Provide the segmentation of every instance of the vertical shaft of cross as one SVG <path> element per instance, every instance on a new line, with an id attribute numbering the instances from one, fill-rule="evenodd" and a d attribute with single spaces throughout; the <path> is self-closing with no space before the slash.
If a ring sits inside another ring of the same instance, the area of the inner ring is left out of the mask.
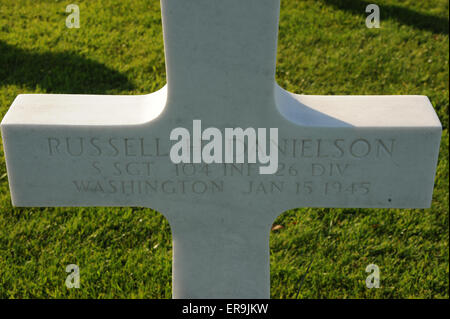
<path id="1" fill-rule="evenodd" d="M 177 209 L 176 218 L 169 218 L 172 230 L 173 244 L 173 298 L 180 299 L 199 299 L 270 298 L 270 260 L 269 243 L 271 220 L 267 215 L 255 213 L 246 208 L 215 208 L 200 206 L 196 209 L 189 208 L 186 212 L 181 207 Z M 229 212 L 234 209 L 233 213 Z"/>
<path id="2" fill-rule="evenodd" d="M 207 126 L 224 127 L 246 127 L 260 125 L 264 120 L 271 119 L 275 111 L 275 76 L 278 24 L 280 0 L 161 0 L 166 62 L 168 96 L 164 115 L 169 117 L 166 122 L 172 125 L 200 118 Z M 269 238 L 271 217 L 259 211 L 251 213 L 248 206 L 236 207 L 239 203 L 231 198 L 221 205 L 208 205 L 206 198 L 200 198 L 189 207 L 174 206 L 172 211 L 165 211 L 171 224 L 173 239 L 173 298 L 270 298 Z M 260 122 L 251 123 L 252 119 Z"/>
<path id="3" fill-rule="evenodd" d="M 225 109 L 235 108 L 242 116 L 253 113 L 268 105 L 267 101 L 273 100 L 275 77 L 276 54 L 279 11 L 280 0 L 161 0 L 162 10 L 168 89 L 168 107 L 189 109 L 189 113 L 195 117 L 204 116 L 208 111 L 204 105 L 209 105 L 210 111 L 215 112 Z"/>

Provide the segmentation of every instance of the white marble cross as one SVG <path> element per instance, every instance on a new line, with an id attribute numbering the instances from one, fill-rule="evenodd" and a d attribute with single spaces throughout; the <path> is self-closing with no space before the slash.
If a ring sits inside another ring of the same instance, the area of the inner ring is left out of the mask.
<path id="1" fill-rule="evenodd" d="M 427 208 L 431 202 L 442 127 L 427 96 L 308 96 L 289 93 L 276 85 L 275 76 L 279 0 L 162 0 L 162 11 L 168 84 L 158 92 L 139 96 L 52 95 L 28 94 L 18 96 L 3 119 L 1 126 L 12 200 L 14 206 L 138 206 L 156 209 L 168 219 L 173 233 L 173 297 L 178 298 L 266 298 L 270 297 L 269 234 L 274 219 L 285 210 L 302 207 Z M 278 144 L 278 171 L 274 174 L 259 174 L 259 163 L 173 163 L 169 154 L 175 142 L 170 140 L 171 130 L 182 127 L 192 133 L 194 120 L 201 120 L 202 130 L 213 127 L 224 133 L 225 128 L 278 128 L 278 137 L 270 141 Z"/>

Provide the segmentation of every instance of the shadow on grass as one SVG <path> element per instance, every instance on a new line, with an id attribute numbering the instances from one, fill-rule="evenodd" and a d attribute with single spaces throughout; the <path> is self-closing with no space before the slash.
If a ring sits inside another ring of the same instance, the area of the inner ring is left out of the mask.
<path id="1" fill-rule="evenodd" d="M 449 23 L 448 19 L 414 11 L 410 9 L 395 5 L 380 5 L 380 16 L 381 22 L 385 19 L 392 19 L 397 21 L 402 24 L 408 25 L 421 30 L 427 30 L 439 34 L 449 34 Z M 365 8 L 370 4 L 375 2 L 372 2 L 360 0 L 324 0 L 324 2 L 338 9 L 348 11 L 354 14 L 361 15 L 367 15 Z"/>
<path id="2" fill-rule="evenodd" d="M 111 90 L 119 91 L 122 90 L 132 90 L 133 86 L 126 76 L 102 64 L 70 52 L 54 53 L 49 52 L 37 53 L 15 47 L 0 40 L 0 86 L 11 85 L 23 85 L 32 89 L 39 87 L 46 93 L 103 94 Z"/>

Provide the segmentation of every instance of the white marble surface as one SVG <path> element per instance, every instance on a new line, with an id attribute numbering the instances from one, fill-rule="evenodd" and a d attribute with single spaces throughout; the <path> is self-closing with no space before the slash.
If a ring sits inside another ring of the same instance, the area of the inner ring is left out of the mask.
<path id="1" fill-rule="evenodd" d="M 272 222 L 281 212 L 298 207 L 344 207 L 425 208 L 430 206 L 441 134 L 441 125 L 428 98 L 421 96 L 309 96 L 292 94 L 281 89 L 274 80 L 279 0 L 164 0 L 162 8 L 168 84 L 156 93 L 141 96 L 19 95 L 2 121 L 1 127 L 12 199 L 14 206 L 141 206 L 156 209 L 169 219 L 173 236 L 173 294 L 175 298 L 268 298 L 270 293 L 269 262 L 269 235 Z M 205 127 L 279 128 L 280 168 L 276 175 L 259 175 L 255 164 L 187 164 L 173 165 L 168 156 L 170 145 L 169 134 L 174 127 L 191 128 L 194 119 L 200 119 Z"/>

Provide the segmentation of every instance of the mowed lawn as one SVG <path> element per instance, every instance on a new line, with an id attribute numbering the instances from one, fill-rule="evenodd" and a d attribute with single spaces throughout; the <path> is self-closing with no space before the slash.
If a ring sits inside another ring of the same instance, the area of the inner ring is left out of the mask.
<path id="1" fill-rule="evenodd" d="M 282 0 L 277 73 L 278 84 L 296 93 L 336 95 L 341 94 L 400 94 L 427 95 L 436 109 L 444 128 L 432 207 L 424 210 L 386 209 L 298 209 L 281 214 L 271 235 L 271 297 L 276 298 L 295 298 L 300 287 L 298 298 L 449 298 L 449 204 L 448 139 L 449 73 L 448 0 L 377 0 L 381 10 L 381 29 L 365 28 L 365 7 L 369 2 L 357 0 Z M 171 298 L 171 230 L 165 217 L 149 208 L 12 208 L 4 156 L 1 148 L 0 180 L 0 298 Z M 165 83 L 165 68 L 159 0 L 91 0 L 87 1 L 27 0 L 0 0 L 0 114 L 2 118 L 18 93 L 141 94 L 160 89 Z M 81 17 L 81 29 L 65 28 L 66 6 L 71 3 L 79 4 Z M 65 266 L 76 263 L 80 268 L 81 289 L 67 289 Z M 381 288 L 366 289 L 366 266 L 373 263 L 380 267 Z M 308 275 L 302 279 L 310 264 Z"/>

